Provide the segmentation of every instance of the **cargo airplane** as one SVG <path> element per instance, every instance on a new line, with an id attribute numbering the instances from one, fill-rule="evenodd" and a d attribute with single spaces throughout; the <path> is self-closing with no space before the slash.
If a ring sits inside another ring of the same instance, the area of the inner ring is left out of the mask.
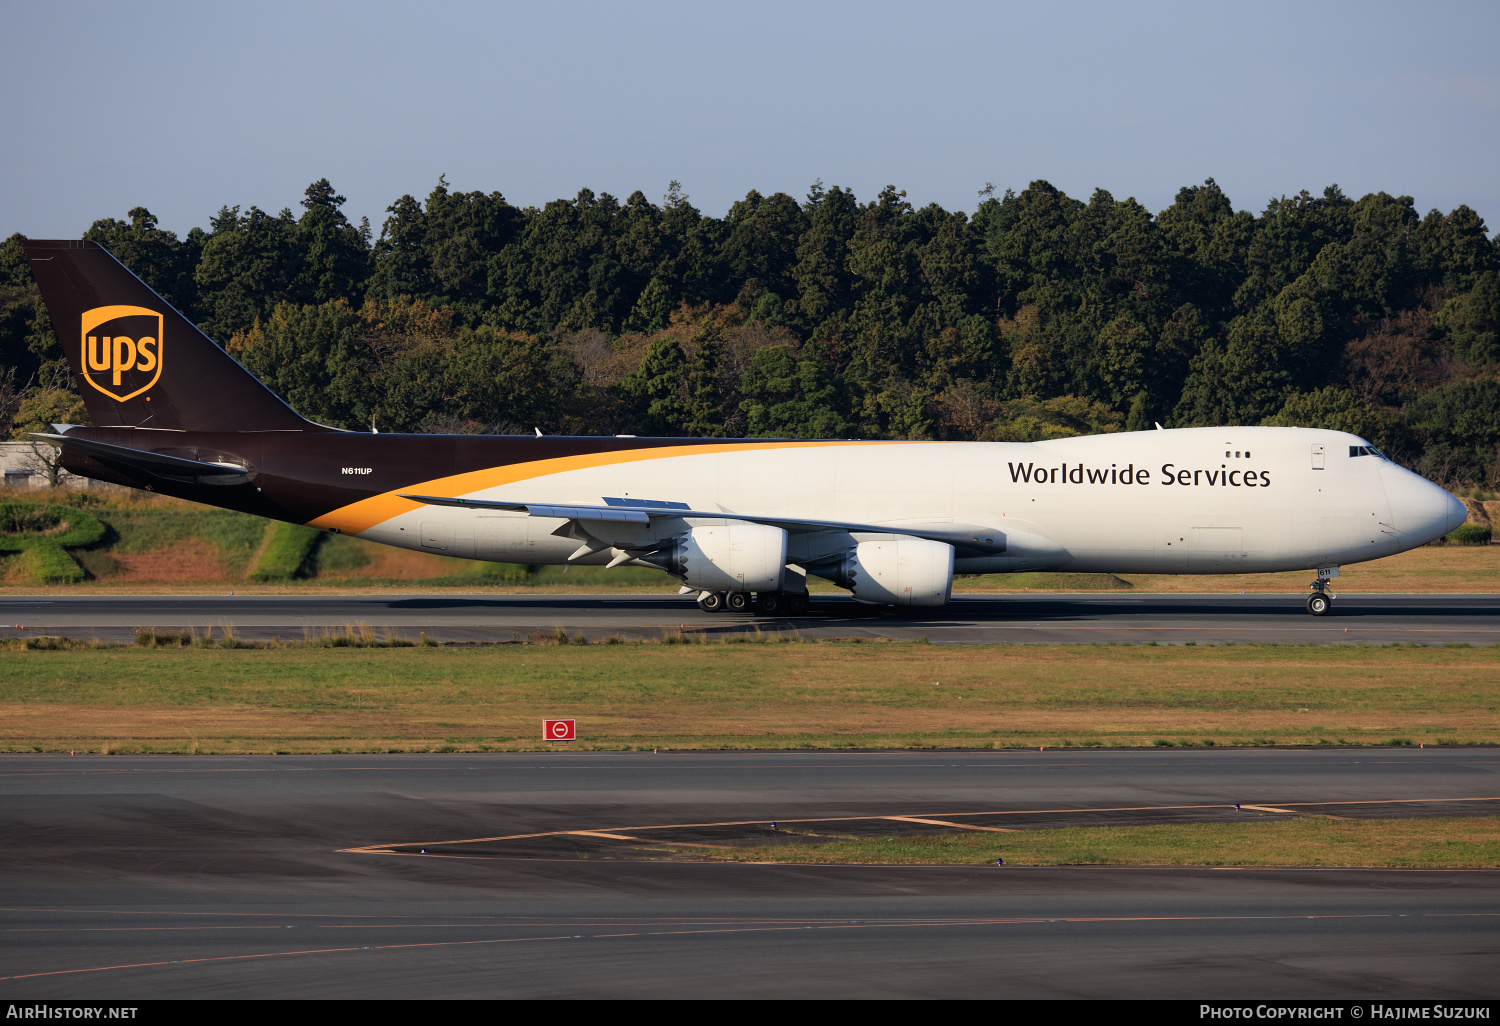
<path id="1" fill-rule="evenodd" d="M 949 601 L 954 575 L 1027 571 L 1223 574 L 1315 570 L 1306 607 L 1314 616 L 1329 613 L 1339 566 L 1390 555 L 1436 540 L 1465 521 L 1466 509 L 1453 495 L 1387 459 L 1364 439 L 1338 431 L 1271 427 L 1218 427 L 1119 433 L 1025 443 L 399 434 L 348 431 L 311 422 L 299 415 L 102 248 L 89 241 L 28 241 L 26 254 L 89 411 L 91 426 L 58 425 L 38 436 L 61 449 L 63 466 L 75 474 L 400 547 L 471 559 L 533 564 L 655 567 L 676 578 L 702 609 L 794 614 L 807 609 L 807 574 L 830 580 L 866 604 L 937 607 Z"/>

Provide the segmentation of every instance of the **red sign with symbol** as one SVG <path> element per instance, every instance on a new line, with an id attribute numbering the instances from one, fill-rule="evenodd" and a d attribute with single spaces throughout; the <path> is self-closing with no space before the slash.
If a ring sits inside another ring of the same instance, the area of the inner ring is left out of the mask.
<path id="1" fill-rule="evenodd" d="M 576 719 L 545 719 L 544 724 L 544 738 L 550 741 L 570 741 L 576 739 Z"/>

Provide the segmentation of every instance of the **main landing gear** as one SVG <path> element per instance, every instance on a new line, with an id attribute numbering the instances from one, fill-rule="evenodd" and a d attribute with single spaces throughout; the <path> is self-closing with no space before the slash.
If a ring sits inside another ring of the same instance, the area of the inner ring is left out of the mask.
<path id="1" fill-rule="evenodd" d="M 1331 612 L 1333 601 L 1336 596 L 1329 590 L 1328 582 L 1333 578 L 1339 576 L 1339 570 L 1336 566 L 1331 568 L 1318 568 L 1318 578 L 1309 585 L 1311 592 L 1306 601 L 1306 606 L 1308 613 L 1314 616 L 1324 616 Z"/>
<path id="2" fill-rule="evenodd" d="M 806 593 L 783 592 L 770 592 L 758 593 L 752 598 L 751 594 L 740 592 L 702 592 L 696 600 L 701 610 L 712 613 L 724 611 L 739 612 L 751 612 L 761 615 L 800 615 L 806 612 L 808 607 L 808 597 Z"/>

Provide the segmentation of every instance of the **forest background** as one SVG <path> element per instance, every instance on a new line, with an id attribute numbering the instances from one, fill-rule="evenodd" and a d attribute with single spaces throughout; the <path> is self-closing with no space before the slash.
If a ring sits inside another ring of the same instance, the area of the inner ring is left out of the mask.
<path id="1" fill-rule="evenodd" d="M 803 199 L 751 192 L 720 218 L 703 215 L 674 181 L 660 203 L 585 191 L 538 207 L 515 208 L 499 192 L 456 192 L 441 178 L 424 202 L 406 194 L 391 205 L 379 235 L 342 214 L 343 199 L 325 178 L 307 187 L 299 214 L 227 207 L 180 240 L 143 207 L 94 223 L 83 235 L 102 244 L 307 417 L 342 428 L 390 431 L 873 438 L 1024 441 L 1096 432 L 1222 424 L 1277 424 L 1337 428 L 1365 436 L 1407 466 L 1451 487 L 1500 487 L 1500 243 L 1468 206 L 1419 215 L 1410 196 L 1345 197 L 1338 187 L 1271 200 L 1260 215 L 1237 210 L 1214 181 L 1183 188 L 1160 214 L 1099 189 L 1084 203 L 1039 180 L 1018 193 L 985 187 L 975 214 L 913 205 L 892 185 L 862 204 L 849 190 L 816 182 Z M 18 435 L 49 423 L 87 420 L 15 234 L 0 245 L 0 414 Z"/>

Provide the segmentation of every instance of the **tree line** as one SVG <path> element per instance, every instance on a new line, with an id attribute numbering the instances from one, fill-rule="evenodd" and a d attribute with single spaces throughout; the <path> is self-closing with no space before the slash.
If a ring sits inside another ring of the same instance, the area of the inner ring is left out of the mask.
<path id="1" fill-rule="evenodd" d="M 1236 209 L 1214 180 L 1183 188 L 1160 214 L 1099 189 L 1083 202 L 1039 180 L 1020 192 L 985 190 L 974 214 L 912 204 L 892 185 L 863 203 L 848 189 L 815 183 L 803 198 L 752 191 L 719 218 L 702 214 L 674 181 L 660 202 L 592 193 L 518 209 L 497 192 L 456 192 L 442 178 L 423 202 L 407 194 L 391 205 L 377 238 L 368 222 L 352 223 L 327 179 L 310 184 L 297 212 L 227 207 L 180 239 L 144 208 L 94 222 L 84 234 L 112 252 L 307 417 L 352 429 L 795 437 L 1024 440 L 1147 427 L 1269 423 L 1350 429 L 1433 478 L 1452 484 L 1500 486 L 1500 245 L 1471 208 L 1419 214 L 1410 196 L 1345 196 L 1338 187 L 1271 200 L 1259 215 Z M 16 428 L 84 416 L 15 234 L 0 245 L 0 402 Z"/>

